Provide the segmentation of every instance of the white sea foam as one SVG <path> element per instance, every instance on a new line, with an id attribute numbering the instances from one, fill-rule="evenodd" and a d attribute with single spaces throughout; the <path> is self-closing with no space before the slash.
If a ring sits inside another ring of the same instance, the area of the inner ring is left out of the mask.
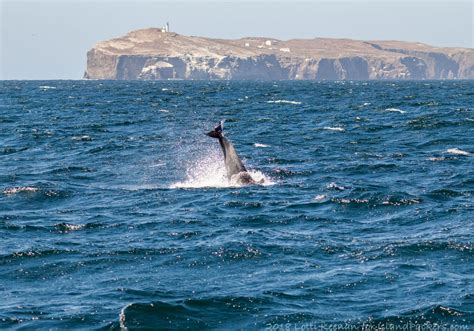
<path id="1" fill-rule="evenodd" d="M 166 165 L 166 163 L 159 163 L 155 164 L 149 166 L 151 167 L 160 167 Z"/>
<path id="2" fill-rule="evenodd" d="M 53 86 L 49 86 L 45 85 L 43 86 L 39 86 L 40 89 L 45 89 L 43 90 L 51 89 L 55 89 L 57 88 Z"/>
<path id="3" fill-rule="evenodd" d="M 167 88 L 163 88 L 160 90 L 165 91 L 169 91 L 169 89 Z"/>
<path id="4" fill-rule="evenodd" d="M 445 157 L 430 157 L 429 160 L 432 161 L 442 161 L 446 159 Z"/>
<path id="5" fill-rule="evenodd" d="M 470 153 L 457 148 L 452 148 L 447 150 L 447 153 L 457 155 L 461 155 L 468 156 L 472 154 Z"/>
<path id="6" fill-rule="evenodd" d="M 122 308 L 119 314 L 119 325 L 121 330 L 124 331 L 128 331 L 128 327 L 127 329 L 125 322 L 126 322 L 126 317 L 125 310 L 133 304 L 130 304 L 132 303 L 128 304 Z"/>
<path id="7" fill-rule="evenodd" d="M 169 111 L 170 110 L 164 109 L 159 109 L 160 112 L 168 113 Z"/>
<path id="8" fill-rule="evenodd" d="M 15 187 L 7 188 L 2 192 L 7 195 L 11 195 L 23 192 L 32 193 L 38 191 L 38 188 L 34 187 L 26 186 L 22 186 L 18 187 Z"/>
<path id="9" fill-rule="evenodd" d="M 345 131 L 345 129 L 341 127 L 325 127 L 323 128 L 324 130 L 337 131 L 341 132 Z"/>
<path id="10" fill-rule="evenodd" d="M 258 148 L 263 148 L 270 147 L 270 145 L 257 143 L 254 143 L 254 146 Z"/>
<path id="11" fill-rule="evenodd" d="M 345 187 L 337 185 L 335 182 L 332 182 L 326 185 L 327 190 L 328 189 L 332 189 L 339 190 L 341 191 L 346 189 Z"/>
<path id="12" fill-rule="evenodd" d="M 385 110 L 385 111 L 392 112 L 397 112 L 402 114 L 406 113 L 406 111 L 396 108 L 388 108 L 386 109 Z"/>
<path id="13" fill-rule="evenodd" d="M 282 99 L 280 100 L 270 100 L 266 102 L 269 103 L 274 103 L 278 104 L 281 103 L 288 104 L 299 105 L 303 103 L 299 101 L 284 100 Z"/>
<path id="14" fill-rule="evenodd" d="M 326 197 L 326 195 L 318 195 L 316 196 L 315 196 L 313 200 L 318 201 L 324 200 Z"/>
<path id="15" fill-rule="evenodd" d="M 186 180 L 177 182 L 170 185 L 169 188 L 173 189 L 180 188 L 200 188 L 211 187 L 215 188 L 238 187 L 242 186 L 242 185 L 232 180 L 227 179 L 226 171 L 224 161 L 218 150 L 214 151 L 208 152 L 205 157 L 189 163 L 186 172 Z M 262 185 L 273 185 L 274 183 L 271 179 L 261 172 L 257 170 L 248 169 L 248 172 L 253 179 L 257 182 L 263 182 Z"/>
<path id="16" fill-rule="evenodd" d="M 65 232 L 76 231 L 83 229 L 86 226 L 83 224 L 74 224 L 63 223 L 55 225 L 62 228 L 63 228 Z"/>
<path id="17" fill-rule="evenodd" d="M 91 141 L 92 139 L 91 137 L 87 135 L 82 135 L 84 136 L 74 136 L 73 135 L 72 140 L 77 141 Z"/>
<path id="18" fill-rule="evenodd" d="M 372 104 L 368 102 L 364 102 L 363 105 L 363 106 L 367 106 Z"/>

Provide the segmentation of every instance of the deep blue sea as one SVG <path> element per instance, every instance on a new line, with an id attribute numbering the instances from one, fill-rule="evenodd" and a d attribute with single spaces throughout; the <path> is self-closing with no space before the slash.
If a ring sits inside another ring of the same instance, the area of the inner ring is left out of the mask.
<path id="1" fill-rule="evenodd" d="M 132 81 L 1 81 L 0 86 L 0 328 L 26 330 L 48 329 L 131 330 L 398 330 L 474 330 L 474 81 L 300 82 Z M 236 186 L 227 182 L 222 154 L 218 141 L 203 135 L 225 118 L 224 130 L 254 178 L 264 179 L 264 185 Z"/>

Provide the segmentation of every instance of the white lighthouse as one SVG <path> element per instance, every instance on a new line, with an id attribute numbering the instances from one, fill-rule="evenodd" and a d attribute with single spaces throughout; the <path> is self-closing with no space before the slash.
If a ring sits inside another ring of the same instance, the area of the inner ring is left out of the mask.
<path id="1" fill-rule="evenodd" d="M 168 22 L 161 28 L 161 32 L 166 33 L 164 32 L 169 32 L 169 22 Z"/>

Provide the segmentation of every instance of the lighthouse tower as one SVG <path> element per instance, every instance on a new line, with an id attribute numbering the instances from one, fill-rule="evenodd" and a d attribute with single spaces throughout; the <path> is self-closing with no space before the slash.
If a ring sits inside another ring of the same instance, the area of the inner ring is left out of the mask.
<path id="1" fill-rule="evenodd" d="M 162 25 L 161 32 L 166 33 L 164 32 L 169 32 L 169 22 L 167 22 L 163 27 Z"/>

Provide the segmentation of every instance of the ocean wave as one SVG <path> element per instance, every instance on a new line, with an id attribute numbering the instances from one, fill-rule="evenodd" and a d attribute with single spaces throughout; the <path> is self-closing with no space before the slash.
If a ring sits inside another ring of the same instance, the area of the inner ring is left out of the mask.
<path id="1" fill-rule="evenodd" d="M 433 162 L 446 160 L 446 158 L 444 157 L 429 157 L 428 160 L 433 161 Z"/>
<path id="2" fill-rule="evenodd" d="M 53 199 L 59 199 L 66 198 L 70 196 L 70 192 L 63 190 L 53 188 L 32 186 L 18 186 L 16 187 L 11 187 L 3 189 L 3 194 L 13 197 L 22 197 L 27 199 L 30 201 L 36 200 L 37 201 L 43 201 Z"/>
<path id="3" fill-rule="evenodd" d="M 461 121 L 451 119 L 447 119 L 441 118 L 439 115 L 431 114 L 429 115 L 423 115 L 415 118 L 407 122 L 408 127 L 418 130 L 431 129 L 438 129 L 450 127 L 457 127 L 465 124 Z"/>
<path id="4" fill-rule="evenodd" d="M 271 100 L 267 101 L 267 103 L 282 104 L 288 104 L 299 105 L 303 103 L 299 101 L 294 101 L 281 99 L 279 100 Z"/>
<path id="5" fill-rule="evenodd" d="M 265 148 L 270 147 L 270 145 L 258 143 L 254 143 L 254 146 L 258 148 Z"/>
<path id="6" fill-rule="evenodd" d="M 75 141 L 92 141 L 92 138 L 90 136 L 86 135 L 81 135 L 83 136 L 73 136 L 71 139 Z"/>
<path id="7" fill-rule="evenodd" d="M 40 232 L 55 233 L 53 232 L 62 233 L 67 233 L 75 231 L 100 228 L 107 227 L 100 223 L 87 223 L 83 224 L 61 223 L 54 224 L 53 226 L 48 225 L 28 224 L 5 222 L 0 226 L 10 231 L 17 231 L 28 232 L 30 231 L 35 232 L 42 231 Z"/>
<path id="8" fill-rule="evenodd" d="M 165 255 L 175 254 L 181 251 L 177 248 L 170 248 L 166 247 L 156 248 L 147 248 L 133 247 L 126 250 L 120 250 L 104 252 L 98 252 L 90 254 L 95 257 L 108 256 L 144 256 Z"/>
<path id="9" fill-rule="evenodd" d="M 358 323 L 363 330 L 396 330 L 394 329 L 405 330 L 470 330 L 468 319 L 472 318 L 472 313 L 444 305 L 439 304 L 437 305 L 431 305 L 423 308 L 415 309 L 395 315 L 377 318 L 370 318 L 364 321 Z"/>
<path id="10" fill-rule="evenodd" d="M 315 201 L 321 201 L 325 199 L 326 199 L 326 195 L 320 194 L 322 195 L 317 195 L 312 199 Z"/>
<path id="11" fill-rule="evenodd" d="M 413 256 L 419 254 L 424 254 L 427 252 L 431 253 L 451 251 L 468 255 L 473 253 L 474 247 L 472 243 L 466 243 L 453 241 L 435 240 L 422 240 L 424 241 L 412 242 L 404 241 L 388 244 L 382 248 L 383 256 L 387 256 L 394 257 L 394 256 L 403 257 Z"/>
<path id="12" fill-rule="evenodd" d="M 0 154 L 6 155 L 11 154 L 18 153 L 29 149 L 29 147 L 13 148 L 15 147 L 5 147 L 2 149 L 0 149 Z"/>
<path id="13" fill-rule="evenodd" d="M 246 209 L 250 209 L 259 208 L 263 207 L 265 205 L 261 202 L 255 201 L 227 201 L 223 204 L 227 207 L 242 207 Z"/>
<path id="14" fill-rule="evenodd" d="M 288 178 L 305 176 L 309 176 L 317 172 L 313 169 L 301 169 L 297 168 L 293 169 L 289 168 L 283 168 L 277 167 L 271 169 L 271 177 L 274 178 L 283 179 Z"/>
<path id="15" fill-rule="evenodd" d="M 406 113 L 406 111 L 396 108 L 386 108 L 385 111 L 390 112 L 397 112 L 402 114 Z"/>
<path id="16" fill-rule="evenodd" d="M 17 187 L 13 187 L 7 188 L 3 190 L 3 193 L 7 195 L 12 195 L 20 193 L 33 193 L 38 191 L 38 189 L 37 187 L 27 186 L 19 186 Z"/>
<path id="17" fill-rule="evenodd" d="M 211 249 L 210 255 L 214 256 L 224 261 L 232 261 L 241 260 L 252 259 L 260 257 L 263 253 L 260 249 L 248 243 L 244 242 L 229 242 L 225 244 Z"/>
<path id="18" fill-rule="evenodd" d="M 66 254 L 69 255 L 74 254 L 78 254 L 79 252 L 75 250 L 63 249 L 43 249 L 45 250 L 26 249 L 28 250 L 18 251 L 8 254 L 0 255 L 0 264 L 9 264 L 15 261 L 27 259 L 31 259 L 41 257 L 45 257 L 62 255 Z"/>
<path id="19" fill-rule="evenodd" d="M 323 127 L 324 130 L 335 131 L 344 132 L 345 130 L 344 128 L 340 127 Z"/>
<path id="20" fill-rule="evenodd" d="M 457 148 L 451 148 L 446 151 L 446 152 L 450 154 L 457 155 L 459 155 L 468 156 L 472 154 L 468 152 Z"/>
<path id="21" fill-rule="evenodd" d="M 352 206 L 369 207 L 371 208 L 387 206 L 408 206 L 416 204 L 420 204 L 423 200 L 419 197 L 412 197 L 408 195 L 390 195 L 386 196 L 375 194 L 365 194 L 360 197 L 335 197 L 330 200 L 333 202 L 342 205 Z"/>
<path id="22" fill-rule="evenodd" d="M 346 189 L 346 187 L 339 185 L 338 185 L 334 182 L 332 182 L 326 185 L 327 190 L 328 189 L 332 189 L 335 190 L 342 191 Z"/>
<path id="23" fill-rule="evenodd" d="M 81 230 L 86 228 L 87 225 L 85 224 L 75 224 L 63 223 L 59 223 L 55 225 L 55 227 L 59 232 L 64 233 L 69 233 L 69 232 Z"/>
<path id="24" fill-rule="evenodd" d="M 124 330 L 139 328 L 155 328 L 160 325 L 160 330 L 201 329 L 240 329 L 249 330 L 255 328 L 254 320 L 258 316 L 264 317 L 262 311 L 269 309 L 276 304 L 273 300 L 264 298 L 248 297 L 236 297 L 228 296 L 226 297 L 214 297 L 194 299 L 188 299 L 170 302 L 159 301 L 155 301 L 147 303 L 130 303 L 123 307 L 119 313 L 118 320 L 118 326 Z"/>
<path id="25" fill-rule="evenodd" d="M 457 191 L 452 189 L 444 188 L 440 188 L 442 189 L 436 189 L 431 191 L 427 193 L 427 196 L 431 198 L 440 199 L 438 198 L 444 199 L 454 197 L 466 196 L 470 196 L 470 193 L 461 191 Z"/>

